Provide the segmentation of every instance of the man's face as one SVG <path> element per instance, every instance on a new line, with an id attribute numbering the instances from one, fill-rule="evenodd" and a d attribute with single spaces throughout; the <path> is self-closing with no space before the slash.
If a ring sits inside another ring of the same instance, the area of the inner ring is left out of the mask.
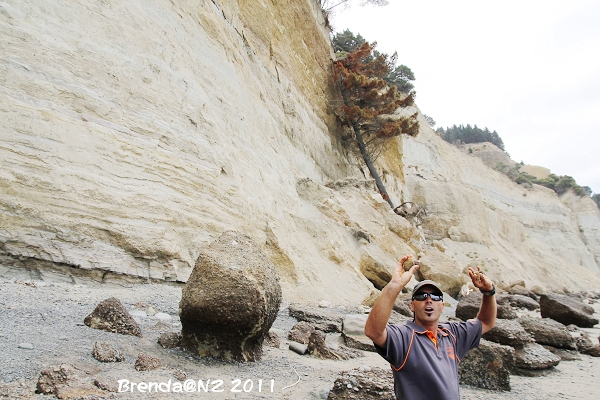
<path id="1" fill-rule="evenodd" d="M 437 323 L 440 317 L 444 307 L 444 301 L 433 301 L 429 295 L 426 299 L 421 301 L 413 299 L 410 304 L 411 309 L 414 313 L 416 323 L 421 322 L 421 325 Z M 419 290 L 416 294 L 426 293 L 433 294 L 438 294 L 434 288 L 425 286 Z"/>

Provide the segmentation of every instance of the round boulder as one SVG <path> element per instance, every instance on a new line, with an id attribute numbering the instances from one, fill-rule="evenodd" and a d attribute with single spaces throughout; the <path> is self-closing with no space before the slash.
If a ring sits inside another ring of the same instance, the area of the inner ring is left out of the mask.
<path id="1" fill-rule="evenodd" d="M 229 230 L 208 246 L 199 257 L 188 281 L 183 290 L 180 305 L 180 317 L 182 325 L 182 347 L 201 355 L 236 361 L 258 361 L 262 355 L 262 344 L 277 315 L 281 301 L 281 288 L 278 274 L 274 266 L 248 236 Z"/>

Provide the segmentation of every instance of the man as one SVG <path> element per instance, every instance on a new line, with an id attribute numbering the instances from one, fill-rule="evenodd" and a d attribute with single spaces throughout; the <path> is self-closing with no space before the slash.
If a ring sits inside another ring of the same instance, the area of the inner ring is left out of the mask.
<path id="1" fill-rule="evenodd" d="M 477 271 L 469 268 L 469 275 L 473 283 L 484 295 L 477 318 L 464 322 L 438 323 L 444 307 L 442 290 L 436 282 L 428 280 L 419 282 L 413 289 L 410 307 L 414 314 L 414 320 L 408 322 L 404 325 L 388 324 L 394 302 L 401 291 L 411 278 L 419 266 L 414 264 L 408 271 L 404 271 L 404 261 L 410 256 L 404 256 L 394 270 L 391 280 L 384 288 L 380 297 L 371 310 L 365 326 L 365 334 L 374 342 L 377 352 L 390 363 L 393 371 L 395 394 L 397 399 L 446 399 L 459 400 L 458 364 L 460 360 L 470 349 L 478 346 L 482 334 L 494 328 L 497 310 L 494 285 L 490 279 L 481 273 L 481 268 L 477 266 Z"/>

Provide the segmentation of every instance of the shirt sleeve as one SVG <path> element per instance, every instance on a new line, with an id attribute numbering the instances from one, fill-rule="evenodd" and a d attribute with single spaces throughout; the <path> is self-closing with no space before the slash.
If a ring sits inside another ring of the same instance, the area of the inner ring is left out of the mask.
<path id="1" fill-rule="evenodd" d="M 465 322 L 451 323 L 446 327 L 456 336 L 456 353 L 461 360 L 469 350 L 478 346 L 482 335 L 482 324 L 480 320 L 476 319 L 471 319 Z"/>
<path id="2" fill-rule="evenodd" d="M 403 364 L 405 356 L 407 344 L 406 335 L 401 326 L 393 324 L 389 324 L 386 326 L 387 334 L 387 339 L 385 347 L 381 347 L 374 343 L 375 348 L 378 354 L 382 356 L 387 361 L 397 368 Z"/>

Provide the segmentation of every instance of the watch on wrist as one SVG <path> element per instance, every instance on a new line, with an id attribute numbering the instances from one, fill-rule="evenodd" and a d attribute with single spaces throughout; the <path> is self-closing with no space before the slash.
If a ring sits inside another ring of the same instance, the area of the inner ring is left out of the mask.
<path id="1" fill-rule="evenodd" d="M 493 285 L 491 290 L 489 291 L 484 291 L 480 289 L 480 292 L 485 296 L 494 296 L 496 291 L 495 290 L 495 286 Z"/>

